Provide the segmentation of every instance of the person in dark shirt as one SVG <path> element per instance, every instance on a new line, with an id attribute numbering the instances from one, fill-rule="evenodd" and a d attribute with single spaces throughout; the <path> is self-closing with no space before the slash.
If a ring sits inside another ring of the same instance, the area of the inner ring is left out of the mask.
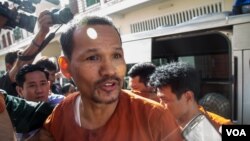
<path id="1" fill-rule="evenodd" d="M 0 79 L 0 88 L 4 89 L 7 92 L 11 95 L 16 96 L 17 96 L 17 93 L 15 88 L 16 84 L 16 83 L 11 80 L 9 74 L 9 70 L 10 72 L 13 67 L 17 59 L 17 56 L 18 50 L 15 51 L 12 51 L 7 53 L 5 57 L 5 61 L 6 71 L 7 71 Z"/>
<path id="2" fill-rule="evenodd" d="M 59 70 L 57 65 L 56 62 L 52 61 L 50 58 L 43 56 L 45 57 L 43 57 L 36 62 L 36 64 L 46 69 L 46 70 L 49 74 L 49 79 L 51 86 L 50 86 L 52 94 L 53 93 L 58 94 L 62 94 L 62 88 L 60 84 L 55 82 L 55 76 L 56 74 Z"/>
<path id="3" fill-rule="evenodd" d="M 48 116 L 52 111 L 55 108 L 52 104 L 44 102 L 34 102 L 28 101 L 18 97 L 12 96 L 7 94 L 4 90 L 0 89 L 0 113 L 4 112 L 5 109 L 7 109 L 10 118 L 13 126 L 18 133 L 26 133 L 39 128 L 42 127 L 43 123 Z"/>

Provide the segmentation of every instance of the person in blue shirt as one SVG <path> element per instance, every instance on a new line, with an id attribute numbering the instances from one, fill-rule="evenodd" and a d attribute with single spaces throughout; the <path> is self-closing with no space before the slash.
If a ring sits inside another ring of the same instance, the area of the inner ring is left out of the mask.
<path id="1" fill-rule="evenodd" d="M 47 102 L 54 106 L 61 102 L 64 98 L 64 96 L 62 95 L 50 94 L 50 88 L 49 73 L 42 67 L 36 64 L 27 64 L 22 67 L 18 72 L 16 76 L 16 81 L 17 85 L 16 88 L 19 95 L 21 97 L 27 100 L 36 102 L 40 102 L 42 101 Z M 19 140 L 23 140 L 37 132 L 37 129 L 26 134 L 17 134 L 18 141 Z"/>
<path id="2" fill-rule="evenodd" d="M 27 100 L 36 102 L 43 101 L 48 102 L 55 105 L 57 104 L 64 99 L 64 96 L 62 95 L 50 94 L 50 87 L 49 74 L 46 70 L 46 69 L 36 64 L 26 64 L 28 65 L 24 65 L 18 72 L 16 76 L 16 81 L 17 85 L 16 88 L 19 95 L 21 97 Z"/>

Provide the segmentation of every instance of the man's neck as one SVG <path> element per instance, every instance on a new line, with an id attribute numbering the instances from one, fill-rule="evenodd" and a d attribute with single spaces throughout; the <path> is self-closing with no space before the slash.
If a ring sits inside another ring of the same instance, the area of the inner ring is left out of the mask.
<path id="1" fill-rule="evenodd" d="M 196 116 L 200 113 L 199 108 L 198 110 L 198 105 L 194 104 L 196 105 L 192 105 L 192 106 L 188 112 L 181 116 L 183 117 L 179 118 L 178 122 L 181 127 L 183 128 Z"/>
<path id="2" fill-rule="evenodd" d="M 88 129 L 92 130 L 97 129 L 105 125 L 106 123 L 110 118 L 114 112 L 118 103 L 118 99 L 116 102 L 109 104 L 98 104 L 88 101 L 81 101 L 79 108 L 80 108 L 80 118 L 82 127 Z"/>

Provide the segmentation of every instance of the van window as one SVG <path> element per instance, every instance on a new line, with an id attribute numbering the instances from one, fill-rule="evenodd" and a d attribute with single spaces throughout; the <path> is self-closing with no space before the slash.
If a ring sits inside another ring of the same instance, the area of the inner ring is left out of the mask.
<path id="1" fill-rule="evenodd" d="M 210 34 L 186 36 L 175 38 L 168 37 L 168 38 L 161 37 L 153 39 L 152 52 L 152 62 L 157 65 L 162 65 L 169 62 L 176 61 L 182 61 L 187 62 L 195 67 L 200 73 L 202 83 L 200 87 L 201 91 L 198 97 L 200 100 L 207 95 L 213 93 L 219 94 L 226 98 L 228 102 L 227 111 L 222 113 L 216 113 L 225 117 L 230 118 L 231 114 L 230 105 L 230 101 L 232 94 L 232 85 L 230 65 L 231 65 L 230 52 L 230 46 L 229 39 L 221 33 L 217 32 L 215 33 L 210 33 Z"/>

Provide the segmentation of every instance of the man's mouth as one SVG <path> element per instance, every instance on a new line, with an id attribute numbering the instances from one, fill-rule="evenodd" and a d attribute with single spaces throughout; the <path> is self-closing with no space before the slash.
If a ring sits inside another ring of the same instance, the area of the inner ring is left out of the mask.
<path id="1" fill-rule="evenodd" d="M 117 89 L 118 85 L 119 87 L 121 80 L 117 77 L 113 76 L 111 77 L 107 77 L 103 78 L 96 82 L 96 86 L 97 86 L 103 90 L 107 92 L 110 92 L 116 89 Z"/>
<path id="2" fill-rule="evenodd" d="M 100 84 L 100 88 L 103 90 L 108 92 L 112 91 L 116 89 L 118 85 L 118 82 L 115 80 L 109 80 L 107 81 L 106 81 Z"/>
<path id="3" fill-rule="evenodd" d="M 44 101 L 45 100 L 45 96 L 39 96 L 35 98 L 40 101 Z"/>

